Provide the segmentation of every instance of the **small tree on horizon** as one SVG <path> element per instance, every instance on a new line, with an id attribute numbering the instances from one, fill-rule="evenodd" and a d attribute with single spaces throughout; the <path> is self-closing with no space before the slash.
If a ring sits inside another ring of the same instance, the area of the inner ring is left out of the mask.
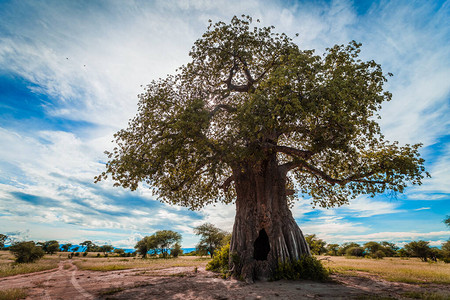
<path id="1" fill-rule="evenodd" d="M 16 263 L 31 263 L 36 261 L 43 257 L 45 253 L 42 247 L 36 245 L 35 241 L 25 241 L 13 243 L 8 249 L 16 258 Z"/>
<path id="2" fill-rule="evenodd" d="M 305 238 L 309 246 L 311 253 L 315 255 L 321 255 L 321 254 L 326 252 L 328 250 L 324 247 L 327 243 L 321 239 L 317 238 L 315 234 L 308 234 L 310 235 L 306 235 Z"/>
<path id="3" fill-rule="evenodd" d="M 418 241 L 413 241 L 409 243 L 404 245 L 404 249 L 413 257 L 419 257 L 422 261 L 426 262 L 428 257 L 430 256 L 430 253 L 431 249 L 429 246 L 429 242 L 427 241 L 420 240 Z"/>
<path id="4" fill-rule="evenodd" d="M 8 240 L 8 236 L 4 234 L 0 234 L 0 250 L 3 250 L 5 246 L 6 241 Z"/>
<path id="5" fill-rule="evenodd" d="M 157 245 L 159 252 L 164 256 L 162 257 L 167 258 L 169 251 L 176 243 L 180 243 L 182 239 L 181 235 L 177 232 L 169 230 L 162 230 L 155 232 L 154 236 L 155 242 Z"/>
<path id="6" fill-rule="evenodd" d="M 204 253 L 208 254 L 213 258 L 215 251 L 224 245 L 223 242 L 228 233 L 218 228 L 214 225 L 210 223 L 205 223 L 201 225 L 194 228 L 194 232 L 196 235 L 200 235 L 200 242 L 196 245 L 196 249 L 197 253 Z"/>

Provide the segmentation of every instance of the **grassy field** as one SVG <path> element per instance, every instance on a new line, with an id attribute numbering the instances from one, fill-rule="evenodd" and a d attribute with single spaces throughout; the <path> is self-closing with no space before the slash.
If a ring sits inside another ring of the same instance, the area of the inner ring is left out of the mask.
<path id="1" fill-rule="evenodd" d="M 210 259 L 209 257 L 180 256 L 179 258 L 163 259 L 157 259 L 153 258 L 143 259 L 136 257 L 135 258 L 131 257 L 127 258 L 121 257 L 95 258 L 76 258 L 74 261 L 78 268 L 86 270 L 101 271 L 107 271 L 128 269 L 137 268 L 148 268 L 154 270 L 156 270 L 173 267 L 204 267 Z"/>
<path id="2" fill-rule="evenodd" d="M 330 268 L 332 272 L 353 275 L 357 275 L 357 271 L 366 272 L 375 275 L 377 275 L 386 280 L 395 282 L 418 283 L 431 283 L 450 284 L 450 264 L 446 264 L 442 262 L 423 262 L 416 258 L 407 258 L 409 259 L 397 258 L 369 259 L 365 258 L 351 258 L 343 257 L 329 256 L 327 257 L 318 257 L 323 263 L 325 267 Z"/>
<path id="3" fill-rule="evenodd" d="M 366 272 L 370 274 L 376 275 L 386 280 L 395 282 L 418 283 L 420 284 L 427 283 L 450 284 L 450 264 L 428 262 L 423 262 L 415 258 L 404 259 L 400 258 L 369 259 L 363 258 L 331 257 L 323 257 L 317 257 L 321 259 L 325 267 L 329 268 L 334 273 L 338 273 L 346 275 L 358 275 L 358 272 Z M 95 257 L 97 253 L 89 253 L 88 257 L 74 257 L 73 262 L 82 270 L 105 271 L 120 270 L 138 268 L 147 268 L 152 270 L 156 270 L 173 267 L 204 267 L 210 259 L 209 257 L 202 257 L 184 256 L 174 259 L 154 259 L 156 258 L 143 259 L 136 257 Z M 26 264 L 18 264 L 14 263 L 14 257 L 7 251 L 0 251 L 0 277 L 3 277 L 46 270 L 56 268 L 60 260 L 67 260 L 67 253 L 60 253 L 53 255 L 46 255 L 36 263 Z"/>
<path id="4" fill-rule="evenodd" d="M 0 251 L 0 277 L 5 277 L 19 274 L 23 274 L 30 273 L 47 270 L 51 269 L 56 268 L 60 260 L 66 256 L 56 254 L 52 255 L 45 255 L 42 259 L 35 263 L 30 263 L 16 264 L 14 261 L 14 256 L 7 251 Z"/>

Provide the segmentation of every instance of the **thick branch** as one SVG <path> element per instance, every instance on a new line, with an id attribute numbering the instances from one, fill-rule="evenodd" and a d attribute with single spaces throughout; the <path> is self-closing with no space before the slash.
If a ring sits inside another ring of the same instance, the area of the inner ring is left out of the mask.
<path id="1" fill-rule="evenodd" d="M 234 181 L 234 177 L 233 175 L 229 177 L 228 177 L 220 187 L 225 191 L 229 188 L 230 184 Z"/>
<path id="2" fill-rule="evenodd" d="M 229 112 L 234 112 L 238 110 L 236 108 L 231 106 L 227 104 L 219 104 L 215 106 L 213 110 L 209 113 L 210 117 L 214 116 L 217 112 L 221 109 L 225 110 Z"/>
<path id="3" fill-rule="evenodd" d="M 371 172 L 363 174 L 355 174 L 346 178 L 342 179 L 337 179 L 330 176 L 323 171 L 309 164 L 304 161 L 299 161 L 290 165 L 286 166 L 289 163 L 282 165 L 286 167 L 284 168 L 290 167 L 291 170 L 300 167 L 304 170 L 306 170 L 310 173 L 318 176 L 327 182 L 331 184 L 335 184 L 344 185 L 350 182 L 357 182 L 373 184 L 384 184 L 388 183 L 387 181 L 377 180 L 372 180 L 364 179 L 370 176 L 375 174 L 375 172 Z"/>

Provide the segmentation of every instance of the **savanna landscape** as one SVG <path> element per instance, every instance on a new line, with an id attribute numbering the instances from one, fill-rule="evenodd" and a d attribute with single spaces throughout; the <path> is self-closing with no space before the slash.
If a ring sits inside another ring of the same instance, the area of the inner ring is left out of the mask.
<path id="1" fill-rule="evenodd" d="M 76 257 L 69 259 L 65 251 L 45 256 L 36 263 L 13 265 L 13 257 L 8 251 L 0 251 L 0 299 L 181 299 L 450 299 L 450 265 L 443 262 L 423 262 L 418 258 L 389 258 L 377 259 L 342 256 L 316 256 L 330 272 L 330 278 L 325 282 L 306 280 L 283 280 L 259 282 L 249 284 L 232 278 L 224 279 L 222 274 L 204 270 L 211 258 L 207 256 L 183 256 L 168 259 L 152 258 L 143 259 L 136 257 L 97 257 L 97 253 L 91 253 L 85 257 Z"/>
<path id="2" fill-rule="evenodd" d="M 450 140 L 449 135 L 450 1 L 413 2 L 381 1 L 234 1 L 111 1 L 99 2 L 0 0 L 0 228 L 0 300 L 29 299 L 415 299 L 435 300 L 450 299 L 450 231 L 449 200 Z M 137 94 L 137 101 L 126 100 Z"/>

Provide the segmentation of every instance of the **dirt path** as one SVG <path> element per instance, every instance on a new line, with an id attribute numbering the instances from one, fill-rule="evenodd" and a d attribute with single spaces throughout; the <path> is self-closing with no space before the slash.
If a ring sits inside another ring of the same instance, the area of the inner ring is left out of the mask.
<path id="1" fill-rule="evenodd" d="M 397 299 L 404 299 L 404 293 L 412 291 L 425 292 L 438 292 L 450 299 L 450 286 L 430 285 L 425 288 L 418 285 L 388 282 L 367 273 L 362 273 L 352 277 L 339 275 L 333 275 L 333 282 L 323 283 L 307 281 L 289 281 L 259 282 L 249 285 L 236 280 L 225 280 L 218 278 L 216 274 L 206 271 L 202 268 L 198 268 L 197 273 L 193 267 L 176 267 L 160 270 L 138 269 L 102 272 L 79 270 L 69 259 L 60 263 L 57 269 L 36 273 L 0 278 L 0 289 L 21 287 L 28 289 L 29 295 L 27 299 L 43 299 L 47 300 L 66 299 L 179 299 L 187 300 L 194 299 L 352 299 L 375 295 Z"/>

